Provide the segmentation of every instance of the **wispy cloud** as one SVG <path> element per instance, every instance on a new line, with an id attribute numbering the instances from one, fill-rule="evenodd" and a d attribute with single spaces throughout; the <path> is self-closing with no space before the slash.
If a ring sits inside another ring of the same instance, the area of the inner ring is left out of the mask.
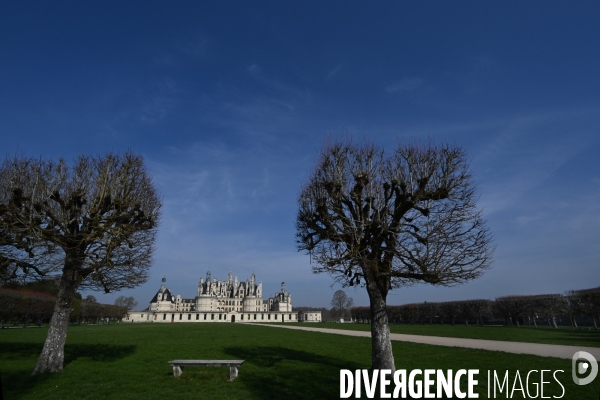
<path id="1" fill-rule="evenodd" d="M 341 63 L 337 65 L 332 69 L 330 70 L 326 77 L 326 79 L 329 79 L 336 75 L 342 68 L 343 67 L 343 63 Z"/>
<path id="2" fill-rule="evenodd" d="M 390 93 L 400 92 L 401 93 L 405 93 L 412 92 L 423 85 L 423 79 L 416 77 L 410 78 L 404 78 L 398 81 L 392 83 L 386 86 L 385 90 Z"/>
<path id="3" fill-rule="evenodd" d="M 589 117 L 596 118 L 598 110 L 589 110 L 573 110 L 525 115 L 506 120 L 503 127 L 498 134 L 476 153 L 472 163 L 473 167 L 477 169 L 481 182 L 479 186 L 482 193 L 482 201 L 488 214 L 493 214 L 529 201 L 538 206 L 548 201 L 543 195 L 535 199 L 533 189 L 540 195 L 549 187 L 545 186 L 562 167 L 576 158 L 579 153 L 587 148 L 594 138 L 577 125 Z M 531 215 L 521 221 L 531 221 Z M 562 186 L 570 182 L 561 182 Z"/>
<path id="4" fill-rule="evenodd" d="M 140 107 L 140 119 L 142 122 L 152 124 L 164 118 L 167 114 L 175 105 L 175 100 L 169 96 L 158 94 L 154 94 L 144 100 Z"/>
<path id="5" fill-rule="evenodd" d="M 186 55 L 199 58 L 205 56 L 209 45 L 209 41 L 207 37 L 203 35 L 199 34 L 191 37 L 181 38 L 177 43 L 177 49 L 182 53 Z"/>
<path id="6" fill-rule="evenodd" d="M 281 81 L 280 79 L 271 76 L 266 72 L 263 69 L 260 65 L 254 63 L 249 65 L 244 68 L 250 76 L 255 80 L 263 84 L 267 87 L 276 91 L 277 92 L 295 96 L 300 97 L 306 96 L 306 90 L 303 88 L 298 88 L 294 86 Z"/>
<path id="7" fill-rule="evenodd" d="M 261 68 L 256 64 L 252 64 L 246 67 L 246 68 L 249 73 L 253 75 L 257 75 L 261 72 Z"/>

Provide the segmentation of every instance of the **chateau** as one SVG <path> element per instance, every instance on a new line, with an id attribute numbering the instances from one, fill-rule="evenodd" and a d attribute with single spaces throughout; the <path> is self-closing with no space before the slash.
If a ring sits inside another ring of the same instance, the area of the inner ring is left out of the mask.
<path id="1" fill-rule="evenodd" d="M 262 282 L 256 282 L 255 273 L 246 281 L 240 282 L 237 277 L 233 277 L 230 269 L 227 281 L 221 281 L 215 278 L 211 279 L 211 271 L 207 272 L 206 278 L 200 278 L 196 297 L 192 299 L 183 299 L 180 295 L 174 296 L 166 286 L 166 278 L 162 279 L 161 287 L 152 299 L 148 308 L 141 311 L 129 311 L 124 321 L 131 322 L 287 322 L 296 322 L 300 321 L 315 322 L 321 322 L 321 313 L 313 311 L 296 313 L 292 312 L 292 301 L 291 294 L 286 291 L 284 282 L 282 282 L 280 291 L 265 301 L 262 296 Z"/>

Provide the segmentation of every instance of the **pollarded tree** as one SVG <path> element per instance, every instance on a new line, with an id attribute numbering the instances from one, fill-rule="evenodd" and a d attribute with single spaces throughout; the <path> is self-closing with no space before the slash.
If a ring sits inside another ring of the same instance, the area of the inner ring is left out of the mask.
<path id="1" fill-rule="evenodd" d="M 575 291 L 579 298 L 579 305 L 582 313 L 592 317 L 595 329 L 598 329 L 596 318 L 600 316 L 600 287 L 595 288 Z"/>
<path id="2" fill-rule="evenodd" d="M 492 262 L 491 236 L 476 205 L 475 189 L 464 150 L 456 146 L 412 143 L 399 145 L 392 154 L 385 154 L 384 149 L 371 144 L 357 145 L 347 141 L 327 144 L 319 156 L 314 170 L 301 190 L 296 224 L 298 249 L 308 252 L 314 261 L 313 268 L 314 273 L 328 272 L 342 285 L 364 285 L 370 298 L 372 345 L 372 367 L 376 369 L 390 369 L 395 370 L 386 311 L 386 301 L 389 290 L 420 282 L 436 285 L 455 285 L 477 278 Z"/>
<path id="3" fill-rule="evenodd" d="M 352 298 L 347 295 L 343 290 L 337 290 L 334 294 L 331 301 L 331 305 L 334 311 L 340 318 L 344 318 L 347 310 L 352 307 L 354 303 Z"/>
<path id="4" fill-rule="evenodd" d="M 533 305 L 530 296 L 504 296 L 495 299 L 494 306 L 505 318 L 507 318 L 512 321 L 516 327 L 520 327 L 519 319 L 523 317 Z"/>
<path id="5" fill-rule="evenodd" d="M 459 311 L 460 306 L 459 302 L 453 301 L 448 302 L 440 303 L 440 311 L 442 315 L 442 319 L 445 318 L 449 318 L 451 325 L 455 326 L 455 320 L 458 315 L 460 310 Z"/>
<path id="6" fill-rule="evenodd" d="M 540 314 L 547 318 L 549 326 L 554 328 L 558 328 L 556 321 L 556 317 L 564 313 L 567 309 L 567 301 L 562 294 L 548 294 L 546 295 L 542 295 L 536 296 L 536 301 Z"/>
<path id="7" fill-rule="evenodd" d="M 439 307 L 437 303 L 429 303 L 425 302 L 419 305 L 419 316 L 422 323 L 426 320 L 431 325 L 436 317 L 438 313 L 438 309 Z"/>
<path id="8" fill-rule="evenodd" d="M 403 323 L 407 324 L 409 323 L 413 324 L 416 323 L 416 320 L 419 315 L 419 305 L 417 304 L 407 304 L 400 306 L 400 312 Z"/>
<path id="9" fill-rule="evenodd" d="M 129 152 L 122 155 L 112 154 L 96 157 L 81 156 L 70 166 L 62 159 L 57 162 L 26 158 L 6 159 L 0 166 L 0 279 L 26 281 L 40 277 L 60 276 L 57 298 L 46 341 L 33 373 L 62 371 L 67 327 L 74 297 L 78 289 L 102 290 L 108 292 L 134 287 L 146 281 L 150 267 L 161 202 L 141 157 Z"/>

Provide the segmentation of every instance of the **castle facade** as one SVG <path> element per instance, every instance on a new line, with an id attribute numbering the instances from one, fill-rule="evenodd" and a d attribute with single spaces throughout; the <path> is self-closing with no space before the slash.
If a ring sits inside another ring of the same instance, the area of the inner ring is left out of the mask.
<path id="1" fill-rule="evenodd" d="M 245 281 L 239 281 L 229 270 L 228 280 L 221 281 L 215 278 L 211 278 L 211 271 L 207 272 L 206 278 L 200 278 L 196 297 L 192 299 L 184 299 L 180 295 L 174 296 L 166 286 L 166 279 L 162 278 L 162 285 L 150 302 L 149 307 L 145 310 L 138 311 L 130 310 L 125 318 L 126 322 L 287 322 L 296 322 L 300 321 L 321 322 L 321 312 L 309 312 L 293 313 L 292 308 L 292 295 L 286 291 L 284 281 L 281 285 L 281 290 L 272 297 L 263 300 L 262 282 L 256 282 L 255 274 Z"/>

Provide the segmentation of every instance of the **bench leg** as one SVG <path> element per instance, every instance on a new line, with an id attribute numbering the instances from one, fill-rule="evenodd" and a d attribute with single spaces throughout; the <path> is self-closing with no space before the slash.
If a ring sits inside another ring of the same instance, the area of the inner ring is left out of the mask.
<path id="1" fill-rule="evenodd" d="M 232 381 L 237 378 L 238 374 L 238 367 L 236 366 L 230 366 L 230 374 L 229 381 Z"/>
<path id="2" fill-rule="evenodd" d="M 173 373 L 174 377 L 179 377 L 182 373 L 182 367 L 178 366 L 173 366 Z"/>

